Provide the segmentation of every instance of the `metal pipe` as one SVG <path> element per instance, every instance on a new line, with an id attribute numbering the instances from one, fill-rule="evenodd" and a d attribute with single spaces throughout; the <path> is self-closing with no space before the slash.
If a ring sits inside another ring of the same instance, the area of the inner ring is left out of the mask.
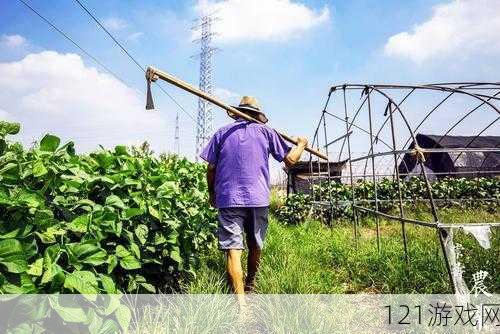
<path id="1" fill-rule="evenodd" d="M 387 123 L 389 119 L 389 115 L 388 117 L 386 117 L 383 123 L 380 127 L 375 136 L 377 138 L 379 138 L 379 136 L 383 129 Z M 415 90 L 416 89 L 412 89 L 409 93 L 407 93 L 403 99 L 399 102 L 398 107 L 399 108 L 401 108 L 402 105 L 406 100 Z M 370 151 L 369 154 L 374 153 Z M 406 162 L 404 162 L 404 163 L 407 168 L 406 163 Z M 378 139 L 382 142 L 384 142 L 380 139 Z M 403 146 L 404 147 L 407 145 Z"/>
<path id="2" fill-rule="evenodd" d="M 347 136 L 348 162 L 349 160 L 350 178 L 351 191 L 352 203 L 353 223 L 354 235 L 357 246 L 358 235 L 357 237 L 357 228 L 358 222 L 356 210 L 355 205 L 355 193 L 353 177 L 352 162 L 351 149 L 350 140 L 350 136 Z M 348 134 L 350 129 L 349 124 L 349 119 L 347 109 L 346 95 L 344 86 L 343 92 L 344 112 L 345 116 L 346 134 Z"/>
<path id="3" fill-rule="evenodd" d="M 485 226 L 496 227 L 500 227 L 500 222 L 494 222 L 490 223 L 476 223 L 458 224 L 438 224 L 438 227 L 443 227 L 460 228 L 474 226 Z"/>
<path id="4" fill-rule="evenodd" d="M 399 172 L 398 163 L 398 154 L 394 153 L 394 164 L 395 172 L 397 183 L 399 203 L 399 209 L 400 217 L 404 219 L 404 213 L 401 188 Z M 391 104 L 389 102 L 388 109 L 390 122 L 390 126 L 393 146 L 394 151 L 395 151 L 397 147 L 395 135 L 395 129 L 394 125 L 393 112 Z M 402 222 L 401 226 L 402 228 L 402 233 L 406 263 L 409 264 L 409 258 L 405 222 Z"/>
<path id="5" fill-rule="evenodd" d="M 451 92 L 447 97 L 442 100 L 429 112 L 428 112 L 419 124 L 412 130 L 416 133 L 422 125 L 428 118 L 432 114 L 447 100 L 455 93 L 453 92 Z M 406 147 L 408 145 L 411 140 L 411 138 L 409 138 L 402 147 Z"/>
<path id="6" fill-rule="evenodd" d="M 369 130 L 370 136 L 370 151 L 373 152 L 374 143 L 373 138 L 372 120 L 371 103 L 370 92 L 368 86 L 366 90 L 367 91 L 368 109 Z M 378 213 L 378 196 L 377 181 L 375 175 L 375 157 L 372 156 L 371 160 L 372 170 L 372 178 L 374 190 L 375 205 L 375 209 Z M 375 215 L 376 229 L 377 245 L 377 249 L 380 253 L 380 224 L 379 220 L 378 215 Z M 365 168 L 366 171 L 366 165 Z"/>
<path id="7" fill-rule="evenodd" d="M 356 112 L 355 112 L 351 122 L 348 127 L 348 131 L 353 126 L 357 127 L 354 123 L 359 113 L 363 107 L 366 101 L 367 101 L 367 97 L 366 96 L 358 108 Z M 341 154 L 342 154 L 345 143 L 345 139 L 342 144 L 338 159 L 340 160 Z M 333 89 L 334 92 L 337 89 Z M 335 117 L 337 117 L 332 114 L 331 115 Z M 329 91 L 332 92 L 332 89 Z M 345 95 L 345 91 L 344 89 L 344 93 Z"/>
<path id="8" fill-rule="evenodd" d="M 324 111 L 322 116 L 323 118 L 324 139 L 325 141 L 325 154 L 328 158 L 328 146 L 327 144 L 328 140 L 327 135 L 326 118 L 324 113 Z M 330 185 L 331 179 L 330 164 L 329 160 L 327 159 L 327 168 L 328 188 Z M 328 225 L 332 224 L 331 223 L 332 217 L 332 213 L 330 209 L 328 217 Z M 332 198 L 331 193 L 332 192 L 328 191 L 329 195 L 329 199 L 331 202 Z M 324 110 L 325 112 L 326 108 L 326 106 Z M 319 172 L 321 171 L 319 168 Z"/>
<path id="9" fill-rule="evenodd" d="M 319 121 L 314 134 L 312 144 L 311 142 L 311 147 L 313 147 L 317 139 L 318 141 L 318 133 L 321 120 L 321 117 Z M 310 174 L 313 175 L 314 173 L 312 158 L 313 157 L 311 153 L 309 156 L 309 166 Z M 314 199 L 315 197 L 314 182 L 309 182 L 309 185 L 311 190 L 312 198 Z"/>
<path id="10" fill-rule="evenodd" d="M 474 171 L 448 172 L 433 172 L 430 174 L 435 175 L 457 175 L 478 174 L 500 174 L 500 171 L 496 170 L 484 170 L 486 171 L 476 170 L 478 171 Z M 394 175 L 394 173 L 387 174 L 377 173 L 376 176 L 379 177 L 389 177 Z M 415 176 L 416 178 L 417 174 L 415 173 L 399 173 L 400 176 Z M 351 177 L 348 175 L 337 175 L 339 176 L 334 176 L 334 178 L 346 178 Z M 365 175 L 361 174 L 355 174 L 352 176 L 357 177 L 362 177 Z"/>
<path id="11" fill-rule="evenodd" d="M 432 223 L 421 221 L 411 219 L 407 218 L 402 218 L 398 216 L 395 216 L 391 215 L 371 209 L 360 206 L 356 206 L 357 209 L 374 214 L 380 215 L 380 216 L 391 219 L 391 220 L 402 221 L 413 224 L 423 226 L 437 228 L 437 223 Z"/>
<path id="12" fill-rule="evenodd" d="M 423 153 L 445 153 L 452 152 L 456 153 L 461 152 L 467 153 L 468 152 L 500 152 L 500 148 L 420 148 L 419 151 Z M 379 152 L 372 154 L 370 154 L 353 159 L 351 160 L 354 162 L 365 160 L 373 157 L 377 157 L 382 156 L 391 155 L 394 153 L 398 154 L 412 153 L 412 154 L 416 153 L 416 149 L 402 149 L 402 150 Z"/>
<path id="13" fill-rule="evenodd" d="M 484 128 L 471 140 L 465 145 L 465 148 L 467 148 L 479 137 L 489 128 L 498 121 L 500 120 L 500 117 L 497 117 L 495 120 L 490 123 Z M 463 153 L 464 152 L 460 152 L 454 160 L 453 163 L 454 166 L 456 162 Z M 484 159 L 483 162 L 484 164 Z M 498 148 L 497 149 L 498 151 Z"/>
<path id="14" fill-rule="evenodd" d="M 353 127 L 359 130 L 368 135 L 369 135 L 369 132 L 366 130 L 351 122 L 352 123 L 348 123 L 348 125 L 349 131 L 351 127 Z M 327 110 L 326 114 L 331 116 L 335 118 L 344 123 L 345 121 L 345 119 L 340 118 L 340 117 L 330 113 Z M 391 146 L 386 142 L 379 138 L 379 141 L 389 148 L 391 148 Z M 340 161 L 341 155 L 343 151 L 341 150 L 339 153 L 338 161 L 339 159 Z"/>
<path id="15" fill-rule="evenodd" d="M 331 145 L 341 140 L 346 138 L 346 137 L 351 135 L 353 131 L 349 131 L 349 132 L 333 140 L 325 145 L 325 149 L 326 148 Z"/>
<path id="16" fill-rule="evenodd" d="M 450 264 L 449 262 L 447 253 L 445 245 L 445 241 L 448 232 L 444 229 L 442 228 L 438 228 L 437 231 L 439 240 L 440 240 L 441 249 L 442 249 L 446 267 L 450 282 L 451 287 L 453 292 L 456 293 L 456 288 L 452 273 Z"/>

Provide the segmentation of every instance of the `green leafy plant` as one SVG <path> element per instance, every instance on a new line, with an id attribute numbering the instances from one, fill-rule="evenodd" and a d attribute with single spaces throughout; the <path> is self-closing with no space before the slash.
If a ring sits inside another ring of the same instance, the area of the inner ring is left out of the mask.
<path id="1" fill-rule="evenodd" d="M 352 199 L 353 193 L 358 204 L 368 208 L 375 209 L 375 198 L 378 200 L 378 210 L 382 212 L 390 212 L 398 207 L 400 190 L 404 206 L 410 206 L 414 207 L 429 200 L 429 195 L 425 182 L 420 178 L 414 177 L 408 180 L 401 180 L 398 187 L 398 181 L 386 178 L 376 181 L 376 198 L 374 182 L 361 180 L 352 185 L 335 182 L 323 182 L 319 184 L 313 185 L 312 195 L 293 194 L 286 200 L 284 205 L 276 213 L 285 222 L 296 224 L 306 219 L 302 212 L 312 212 L 312 217 L 319 218 L 326 223 L 333 218 L 345 217 L 350 218 L 352 214 Z M 444 207 L 483 207 L 486 211 L 496 210 L 497 206 L 490 204 L 500 202 L 500 178 L 484 177 L 486 178 L 445 178 L 431 183 L 431 194 L 437 205 Z M 322 206 L 321 205 L 311 206 L 311 201 L 327 204 Z"/>
<path id="2" fill-rule="evenodd" d="M 284 204 L 275 211 L 277 218 L 284 223 L 289 224 L 297 224 L 302 222 L 306 219 L 309 214 L 311 207 L 311 199 L 309 195 L 303 194 L 297 193 L 299 194 L 292 194 L 287 197 Z"/>
<path id="3" fill-rule="evenodd" d="M 214 231 L 216 227 L 216 211 L 208 206 L 204 166 L 175 156 L 154 157 L 149 151 L 118 146 L 113 150 L 102 150 L 86 155 L 77 155 L 72 142 L 62 145 L 58 136 L 46 135 L 35 148 L 26 150 L 17 144 L 6 143 L 0 157 L 0 293 L 83 293 L 87 294 L 129 292 L 155 293 L 161 291 L 167 292 L 179 290 L 181 282 L 193 276 L 198 260 L 198 254 L 207 248 L 214 246 Z M 14 133 L 16 129 L 0 123 L 1 134 Z"/>

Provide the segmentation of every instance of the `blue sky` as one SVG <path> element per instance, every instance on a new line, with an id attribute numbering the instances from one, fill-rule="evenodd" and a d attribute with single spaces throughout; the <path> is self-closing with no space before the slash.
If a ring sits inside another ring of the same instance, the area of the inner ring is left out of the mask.
<path id="1" fill-rule="evenodd" d="M 500 24 L 494 13 L 500 10 L 498 0 L 456 1 L 445 0 L 383 1 L 356 0 L 348 1 L 237 0 L 200 2 L 196 1 L 97 1 L 85 0 L 84 4 L 95 14 L 143 65 L 154 65 L 194 84 L 198 83 L 198 62 L 189 57 L 197 52 L 198 45 L 192 43 L 191 27 L 202 5 L 218 10 L 221 21 L 215 45 L 221 49 L 214 58 L 214 82 L 217 94 L 228 102 L 237 103 L 240 95 L 254 95 L 259 99 L 270 119 L 270 124 L 291 134 L 311 136 L 330 86 L 346 82 L 415 83 L 446 81 L 498 81 L 500 42 L 488 31 L 499 31 Z M 27 143 L 40 137 L 44 132 L 53 132 L 68 140 L 74 140 L 82 151 L 94 150 L 99 143 L 108 146 L 120 143 L 136 144 L 146 138 L 157 152 L 173 150 L 174 126 L 177 107 L 158 90 L 154 91 L 157 110 L 152 113 L 143 110 L 145 83 L 143 74 L 72 0 L 25 0 L 121 77 L 126 85 L 104 75 L 102 70 L 19 2 L 12 0 L 0 0 L 0 96 L 0 117 L 23 122 L 24 129 L 19 139 Z M 181 152 L 189 157 L 194 157 L 194 122 L 180 111 L 181 127 Z M 194 116 L 196 111 L 197 100 L 174 87 L 163 86 Z M 216 128 L 230 121 L 221 110 L 214 110 Z M 342 132 L 341 123 L 332 131 Z M 66 54 L 80 54 L 80 59 Z"/>

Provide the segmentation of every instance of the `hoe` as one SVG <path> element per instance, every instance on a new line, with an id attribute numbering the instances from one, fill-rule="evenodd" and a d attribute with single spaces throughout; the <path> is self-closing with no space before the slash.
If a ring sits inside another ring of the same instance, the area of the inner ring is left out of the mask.
<path id="1" fill-rule="evenodd" d="M 149 110 L 154 109 L 154 105 L 151 90 L 151 83 L 161 79 L 173 85 L 199 97 L 243 119 L 261 124 L 263 123 L 240 111 L 222 102 L 218 99 L 169 74 L 153 67 L 148 67 L 146 72 L 147 88 L 147 96 L 146 109 Z M 327 156 L 311 147 L 306 147 L 306 151 L 316 156 L 325 160 L 329 160 Z M 284 139 L 296 145 L 297 145 L 297 141 L 284 133 L 278 132 Z"/>

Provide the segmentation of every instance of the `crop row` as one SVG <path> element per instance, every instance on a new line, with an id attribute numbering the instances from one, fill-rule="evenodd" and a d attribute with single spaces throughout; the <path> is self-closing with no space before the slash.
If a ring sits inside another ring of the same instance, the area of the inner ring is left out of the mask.
<path id="1" fill-rule="evenodd" d="M 155 292 L 180 290 L 182 280 L 194 274 L 199 253 L 214 244 L 213 232 L 216 226 L 216 212 L 208 206 L 205 176 L 205 166 L 173 156 L 156 157 L 146 149 L 130 149 L 119 145 L 113 150 L 102 150 L 86 155 L 75 154 L 73 143 L 61 145 L 59 137 L 47 134 L 39 144 L 28 150 L 16 143 L 8 143 L 4 136 L 18 132 L 20 127 L 0 121 L 0 293 L 37 293 L 74 292 L 88 294 L 126 292 Z"/>
<path id="2" fill-rule="evenodd" d="M 378 199 L 378 209 L 383 212 L 387 212 L 397 207 L 400 193 L 404 205 L 413 205 L 430 198 L 425 181 L 418 177 L 414 177 L 408 180 L 398 182 L 391 179 L 381 179 L 375 184 L 370 181 L 358 181 L 354 186 L 337 182 L 325 182 L 314 185 L 311 194 L 293 194 L 288 197 L 283 205 L 275 212 L 282 221 L 290 223 L 297 223 L 303 221 L 308 216 L 313 201 L 331 204 L 328 214 L 334 217 L 349 217 L 353 214 L 351 204 L 354 195 L 357 204 L 370 208 L 375 208 L 375 199 Z M 430 186 L 432 198 L 438 201 L 440 205 L 475 205 L 497 205 L 500 200 L 500 178 L 496 177 L 490 178 L 446 178 L 433 182 Z"/>

